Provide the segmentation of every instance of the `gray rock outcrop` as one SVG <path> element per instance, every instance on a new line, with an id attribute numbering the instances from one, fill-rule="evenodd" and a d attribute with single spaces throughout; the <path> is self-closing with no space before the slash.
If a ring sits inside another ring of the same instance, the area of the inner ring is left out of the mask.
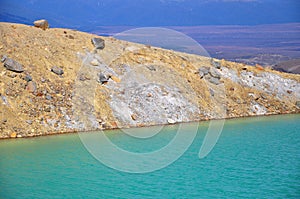
<path id="1" fill-rule="evenodd" d="M 221 77 L 221 75 L 216 68 L 212 68 L 212 67 L 210 68 L 205 66 L 198 69 L 198 71 L 199 75 L 201 79 L 205 77 L 205 79 L 209 81 L 211 83 L 217 85 L 221 83 L 220 81 Z"/>

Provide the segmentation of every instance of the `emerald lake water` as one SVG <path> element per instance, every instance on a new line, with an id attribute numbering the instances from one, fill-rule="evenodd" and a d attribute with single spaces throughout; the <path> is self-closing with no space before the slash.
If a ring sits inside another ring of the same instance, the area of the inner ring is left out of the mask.
<path id="1" fill-rule="evenodd" d="M 108 167 L 95 159 L 86 149 L 77 134 L 42 137 L 26 139 L 0 140 L 0 198 L 119 198 L 300 198 L 300 114 L 296 115 L 287 115 L 227 120 L 222 133 L 217 143 L 211 152 L 204 159 L 199 159 L 198 153 L 203 141 L 209 122 L 200 122 L 198 132 L 192 144 L 180 158 L 165 168 L 153 172 L 137 174 L 122 172 Z M 138 140 L 118 131 L 109 131 L 105 133 L 113 143 L 127 150 L 136 151 L 147 151 L 156 149 L 164 146 L 174 137 L 177 126 L 164 127 L 163 131 L 151 138 L 142 140 Z M 139 131 L 150 131 L 154 128 L 143 128 Z M 185 125 L 196 125 L 195 123 Z"/>

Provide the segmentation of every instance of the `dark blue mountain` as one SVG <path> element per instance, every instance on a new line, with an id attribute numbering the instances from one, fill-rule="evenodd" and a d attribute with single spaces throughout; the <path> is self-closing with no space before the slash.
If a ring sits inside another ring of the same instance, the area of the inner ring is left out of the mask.
<path id="1" fill-rule="evenodd" d="M 18 22 L 28 24 L 37 19 L 44 18 L 48 19 L 52 27 L 58 26 L 72 28 L 78 28 L 82 30 L 87 30 L 92 27 L 97 26 L 174 26 L 216 25 L 251 25 L 264 24 L 285 23 L 300 22 L 300 1 L 296 0 L 198 0 L 75 0 L 71 1 L 67 0 L 0 0 L 1 13 L 0 14 L 0 21 L 11 22 Z"/>

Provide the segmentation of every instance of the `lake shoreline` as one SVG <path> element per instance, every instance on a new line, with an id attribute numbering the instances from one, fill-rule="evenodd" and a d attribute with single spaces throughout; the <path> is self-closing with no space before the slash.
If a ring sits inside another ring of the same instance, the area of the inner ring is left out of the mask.
<path id="1" fill-rule="evenodd" d="M 0 140 L 6 140 L 28 138 L 33 138 L 51 136 L 64 135 L 68 134 L 83 133 L 89 133 L 99 131 L 119 130 L 122 129 L 143 128 L 159 126 L 167 126 L 185 124 L 193 123 L 198 122 L 206 122 L 222 120 L 230 120 L 246 118 L 265 117 L 269 117 L 283 115 L 296 115 L 300 114 L 300 109 L 299 111 L 288 113 L 278 113 L 274 114 L 270 113 L 271 114 L 258 115 L 254 115 L 235 117 L 230 117 L 221 119 L 217 119 L 201 120 L 196 121 L 180 122 L 172 124 L 160 124 L 150 125 L 138 126 L 134 126 L 115 128 L 98 129 L 79 131 L 71 131 L 73 130 L 61 132 L 56 132 L 44 134 L 36 134 L 19 137 L 13 137 L 15 138 L 9 137 L 1 137 Z"/>

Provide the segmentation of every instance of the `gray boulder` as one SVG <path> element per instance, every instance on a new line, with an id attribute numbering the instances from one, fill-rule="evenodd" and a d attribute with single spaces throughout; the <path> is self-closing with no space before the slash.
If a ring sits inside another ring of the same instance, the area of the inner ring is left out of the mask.
<path id="1" fill-rule="evenodd" d="M 53 66 L 51 69 L 52 72 L 58 75 L 60 75 L 64 74 L 64 73 L 63 69 L 57 66 Z"/>
<path id="2" fill-rule="evenodd" d="M 18 72 L 19 73 L 24 71 L 24 69 L 22 65 L 16 61 L 10 58 L 7 58 L 6 56 L 4 63 L 4 67 L 9 70 L 14 72 Z"/>
<path id="3" fill-rule="evenodd" d="M 93 45 L 94 45 L 96 49 L 104 49 L 105 45 L 105 41 L 103 39 L 99 38 L 92 38 L 91 41 Z"/>

